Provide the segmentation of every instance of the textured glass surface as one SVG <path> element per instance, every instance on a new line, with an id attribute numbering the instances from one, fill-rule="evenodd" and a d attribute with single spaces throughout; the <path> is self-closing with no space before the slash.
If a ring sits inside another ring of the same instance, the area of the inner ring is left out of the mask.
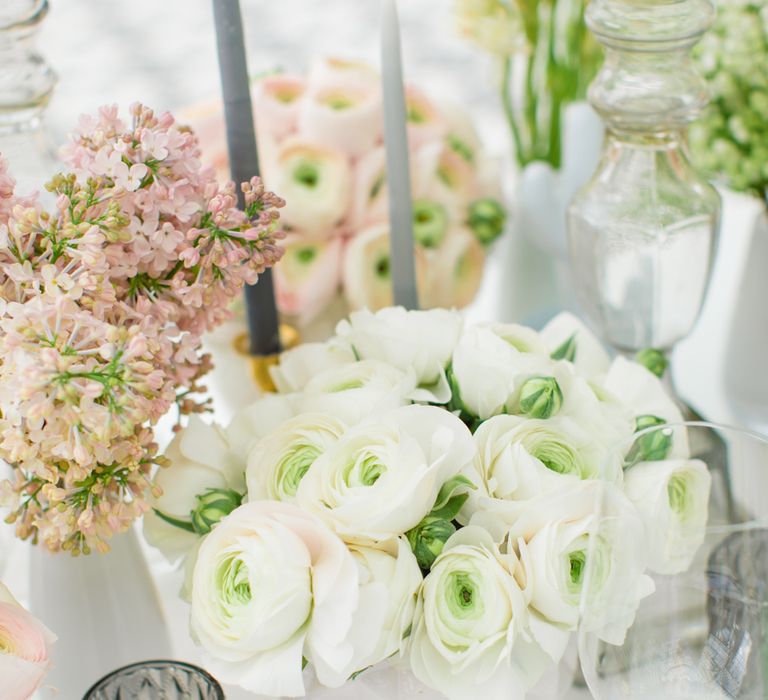
<path id="1" fill-rule="evenodd" d="M 665 700 L 763 700 L 768 697 L 768 470 L 768 439 L 739 430 L 699 423 L 687 425 L 689 443 L 718 440 L 725 446 L 723 473 L 727 474 L 727 508 L 718 507 L 710 500 L 702 539 L 691 559 L 666 573 L 652 572 L 654 590 L 642 600 L 624 639 L 619 643 L 605 643 L 594 630 L 615 619 L 623 601 L 617 600 L 596 602 L 597 578 L 590 560 L 586 563 L 582 608 L 591 625 L 581 625 L 578 643 L 583 672 L 595 700 Z M 662 436 L 681 429 L 663 425 L 644 434 Z M 643 533 L 624 532 L 628 549 L 636 546 Z M 604 498 L 596 510 L 600 514 L 609 504 Z M 672 541 L 668 539 L 658 546 L 661 552 Z M 714 478 L 713 465 L 703 458 Z M 625 470 L 625 479 L 631 472 L 633 465 Z"/>
<path id="2" fill-rule="evenodd" d="M 224 700 L 224 695 L 220 685 L 211 676 L 201 669 L 184 663 L 168 661 L 150 661 L 133 665 L 117 670 L 100 681 L 86 693 L 83 700 Z"/>
<path id="3" fill-rule="evenodd" d="M 707 101 L 707 91 L 690 58 L 689 51 L 712 20 L 714 11 L 709 0 L 593 0 L 588 11 L 589 25 L 607 51 L 604 64 L 589 89 L 589 101 L 606 123 L 607 135 L 600 164 L 591 181 L 574 197 L 567 214 L 571 259 L 579 297 L 587 314 L 616 348 L 631 352 L 650 346 L 667 350 L 689 333 L 699 314 L 712 269 L 720 214 L 719 195 L 696 170 L 688 159 L 685 130 Z"/>

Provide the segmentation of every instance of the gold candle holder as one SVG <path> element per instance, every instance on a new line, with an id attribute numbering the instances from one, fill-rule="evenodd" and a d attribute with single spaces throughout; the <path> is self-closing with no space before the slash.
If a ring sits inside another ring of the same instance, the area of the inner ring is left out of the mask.
<path id="1" fill-rule="evenodd" d="M 234 348 L 238 354 L 246 357 L 250 360 L 252 377 L 259 389 L 263 392 L 275 392 L 276 388 L 270 373 L 270 368 L 278 364 L 279 360 L 279 353 L 267 355 L 251 355 L 249 351 L 250 341 L 248 333 L 244 332 L 238 335 L 233 342 Z M 280 324 L 279 329 L 281 344 L 284 350 L 288 350 L 297 346 L 300 341 L 300 335 L 297 329 L 287 324 Z"/>

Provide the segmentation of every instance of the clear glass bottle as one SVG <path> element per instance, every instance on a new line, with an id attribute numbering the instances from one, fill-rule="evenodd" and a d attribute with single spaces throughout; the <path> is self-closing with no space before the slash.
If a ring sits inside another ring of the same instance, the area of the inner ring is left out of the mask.
<path id="1" fill-rule="evenodd" d="M 714 9 L 709 0 L 592 0 L 587 11 L 587 24 L 605 49 L 605 62 L 589 90 L 589 100 L 607 125 L 602 159 L 594 176 L 574 198 L 567 213 L 571 260 L 581 304 L 612 345 L 627 353 L 650 347 L 666 350 L 689 333 L 699 314 L 711 273 L 720 215 L 720 195 L 694 169 L 687 154 L 686 129 L 707 101 L 706 87 L 691 62 L 689 51 L 714 19 Z"/>
<path id="2" fill-rule="evenodd" d="M 41 189 L 43 184 L 56 171 L 56 160 L 46 140 L 42 125 L 42 118 L 58 79 L 55 73 L 35 48 L 35 38 L 41 23 L 47 14 L 49 6 L 47 0 L 3 0 L 0 4 L 0 152 L 8 160 L 11 173 L 17 182 L 17 189 L 22 194 Z"/>

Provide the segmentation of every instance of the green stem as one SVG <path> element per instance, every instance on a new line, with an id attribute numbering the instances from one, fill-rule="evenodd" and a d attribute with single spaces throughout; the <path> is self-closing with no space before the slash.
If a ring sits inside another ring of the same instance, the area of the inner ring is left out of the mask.
<path id="1" fill-rule="evenodd" d="M 516 156 L 519 163 L 523 165 L 522 161 L 524 157 L 523 148 L 519 127 L 513 104 L 511 88 L 512 74 L 512 61 L 511 57 L 507 56 L 503 59 L 501 94 L 502 102 L 506 118 L 510 127 L 515 147 Z"/>

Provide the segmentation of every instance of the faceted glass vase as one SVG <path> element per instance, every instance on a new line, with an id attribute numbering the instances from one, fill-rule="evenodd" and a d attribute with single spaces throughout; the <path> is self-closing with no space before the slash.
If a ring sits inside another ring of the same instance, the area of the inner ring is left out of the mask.
<path id="1" fill-rule="evenodd" d="M 172 661 L 147 661 L 119 669 L 101 680 L 86 693 L 83 700 L 122 700 L 130 698 L 132 700 L 224 700 L 224 694 L 221 687 L 216 680 L 200 668 L 184 663 Z"/>

